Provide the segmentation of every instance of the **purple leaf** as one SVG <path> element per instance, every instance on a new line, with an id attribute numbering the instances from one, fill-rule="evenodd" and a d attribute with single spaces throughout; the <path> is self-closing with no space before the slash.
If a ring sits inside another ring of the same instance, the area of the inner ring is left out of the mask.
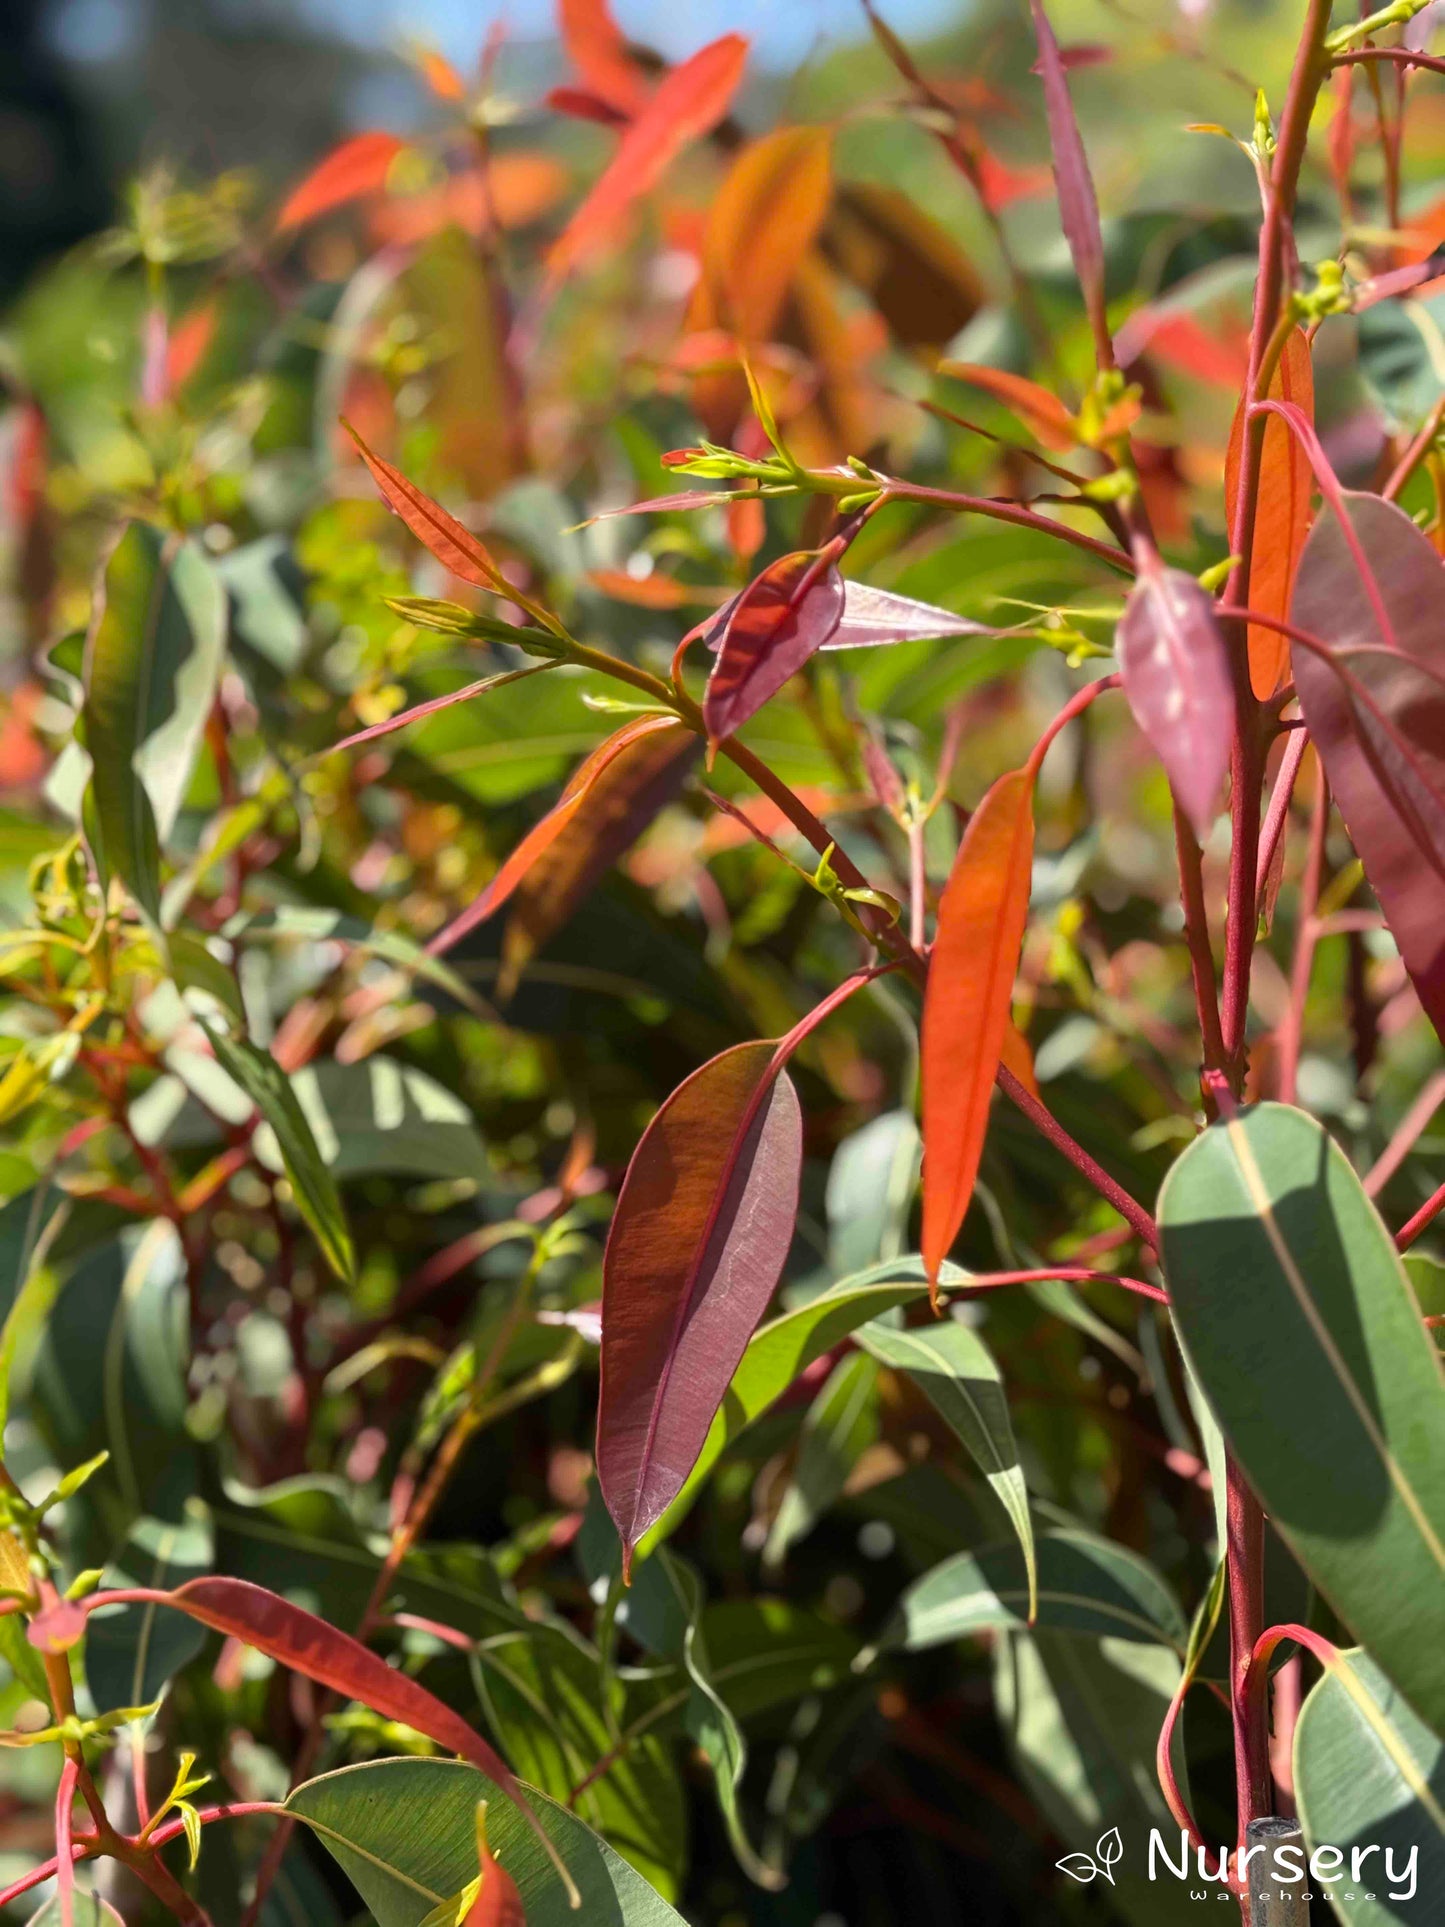
<path id="1" fill-rule="evenodd" d="M 845 583 L 845 598 L 842 619 L 830 638 L 820 646 L 828 650 L 890 644 L 965 635 L 993 635 L 999 632 L 962 616 L 918 600 L 850 580 Z"/>
<path id="2" fill-rule="evenodd" d="M 802 1155 L 802 1122 L 796 1093 L 770 1041 L 725 1050 L 686 1080 L 659 1110 L 633 1155 L 617 1204 L 605 1254 L 597 1465 L 602 1492 L 623 1541 L 625 1559 L 683 1488 L 752 1333 L 775 1290 L 790 1245 L 798 1202 Z"/>
<path id="3" fill-rule="evenodd" d="M 1226 646 L 1209 596 L 1191 575 L 1161 566 L 1156 559 L 1142 569 L 1117 629 L 1116 646 L 1125 692 L 1135 718 L 1163 763 L 1175 797 L 1202 841 L 1211 826 L 1229 761 L 1235 716 L 1234 695 Z"/>
<path id="4" fill-rule="evenodd" d="M 735 732 L 838 630 L 845 609 L 845 589 L 836 565 L 811 551 L 790 553 L 766 567 L 724 612 L 719 648 L 702 704 L 709 740 L 714 743 Z"/>
<path id="5" fill-rule="evenodd" d="M 1041 0 L 1030 0 L 1039 52 L 1037 69 L 1043 85 L 1061 223 L 1099 345 L 1106 348 L 1109 338 L 1105 313 L 1103 245 L 1096 192 L 1070 97 L 1062 55 Z"/>
<path id="6" fill-rule="evenodd" d="M 1298 697 L 1336 800 L 1410 976 L 1435 1029 L 1445 1038 L 1445 712 L 1445 653 L 1439 615 L 1445 600 L 1445 564 L 1404 512 L 1374 495 L 1345 494 L 1353 545 L 1336 514 L 1322 515 L 1304 549 L 1291 608 L 1292 623 L 1326 645 L 1323 650 L 1293 641 L 1291 653 Z"/>

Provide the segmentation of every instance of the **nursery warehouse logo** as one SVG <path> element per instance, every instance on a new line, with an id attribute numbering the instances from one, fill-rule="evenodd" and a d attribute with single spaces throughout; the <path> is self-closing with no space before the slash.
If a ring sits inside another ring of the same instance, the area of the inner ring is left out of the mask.
<path id="1" fill-rule="evenodd" d="M 1302 1841 L 1249 1846 L 1240 1857 L 1241 1878 L 1254 1858 L 1272 1853 L 1271 1882 L 1294 1887 L 1307 1880 L 1327 1891 L 1345 1881 L 1355 1897 L 1374 1898 L 1381 1883 L 1390 1900 L 1407 1901 L 1417 1896 L 1419 1849 L 1416 1845 L 1406 1853 L 1374 1845 L 1355 1846 L 1348 1850 L 1322 1844 L 1308 1854 Z M 1213 1853 L 1202 1845 L 1192 1851 L 1188 1834 L 1181 1829 L 1176 1848 L 1156 1829 L 1149 1831 L 1147 1877 L 1150 1882 L 1172 1877 L 1184 1881 L 1205 1883 L 1201 1889 L 1191 1885 L 1191 1898 L 1208 1899 L 1211 1884 L 1222 1898 L 1227 1891 L 1229 1854 L 1222 1848 Z M 1124 1845 L 1117 1826 L 1099 1838 L 1092 1853 L 1071 1852 L 1055 1863 L 1058 1869 L 1082 1885 L 1101 1879 L 1115 1885 L 1115 1870 L 1124 1858 Z M 1380 1858 L 1371 1866 L 1372 1855 Z"/>

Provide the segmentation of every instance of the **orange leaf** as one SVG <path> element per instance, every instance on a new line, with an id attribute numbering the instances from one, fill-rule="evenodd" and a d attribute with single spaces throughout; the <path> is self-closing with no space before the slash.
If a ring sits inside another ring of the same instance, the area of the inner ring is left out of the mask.
<path id="1" fill-rule="evenodd" d="M 640 739 L 656 731 L 680 727 L 675 716 L 668 714 L 647 714 L 624 726 L 595 749 L 572 775 L 558 803 L 521 840 L 474 903 L 427 945 L 429 953 L 438 954 L 447 950 L 502 906 L 546 850 L 556 841 L 586 801 L 593 786 L 614 759 Z"/>
<path id="2" fill-rule="evenodd" d="M 508 580 L 480 540 L 390 464 L 374 454 L 353 428 L 349 430 L 387 506 L 401 519 L 423 545 L 457 577 L 508 599 L 549 628 L 554 622 L 550 615 Z"/>
<path id="3" fill-rule="evenodd" d="M 411 194 L 390 196 L 375 209 L 371 219 L 372 231 L 380 241 L 413 244 L 452 224 L 473 236 L 488 233 L 494 225 L 508 231 L 527 226 L 549 213 L 567 191 L 570 178 L 567 168 L 554 156 L 523 150 L 491 155 L 485 167 L 471 167 L 450 176 L 442 186 Z"/>
<path id="4" fill-rule="evenodd" d="M 463 101 L 467 93 L 466 83 L 455 67 L 441 53 L 431 48 L 423 47 L 417 50 L 416 59 L 419 72 L 434 95 L 441 100 L 453 103 Z"/>
<path id="5" fill-rule="evenodd" d="M 632 846 L 679 790 L 700 747 L 697 737 L 687 730 L 666 730 L 634 737 L 589 783 L 586 810 L 577 810 L 534 861 L 527 876 L 520 881 L 503 936 L 496 998 L 507 1003 L 528 961 L 567 922 L 601 876 Z"/>
<path id="6" fill-rule="evenodd" d="M 604 0 L 559 0 L 559 31 L 564 47 L 593 94 L 629 119 L 641 113 L 647 103 L 649 88 L 640 70 L 631 57 L 626 40 Z"/>
<path id="7" fill-rule="evenodd" d="M 999 1061 L 1033 1097 L 1040 1099 L 1041 1095 L 1035 1071 L 1032 1051 L 1026 1037 L 1010 1019 L 1006 1026 Z"/>
<path id="8" fill-rule="evenodd" d="M 1308 456 L 1284 420 L 1271 414 L 1265 428 L 1250 569 L 1249 605 L 1283 620 L 1288 614 L 1295 575 L 1311 522 L 1312 474 Z M 1298 328 L 1291 335 L 1270 384 L 1269 397 L 1296 404 L 1312 423 L 1314 416 L 1314 386 L 1309 344 Z M 1275 693 L 1289 656 L 1287 638 L 1261 625 L 1250 625 L 1248 639 L 1251 682 L 1256 697 L 1264 701 Z M 1232 531 L 1244 448 L 1244 415 L 1242 402 L 1232 426 L 1226 462 L 1225 500 Z"/>
<path id="9" fill-rule="evenodd" d="M 971 818 L 941 902 L 924 1007 L 922 1048 L 924 1168 L 922 1251 L 931 1289 L 964 1218 L 972 1195 L 986 1130 L 992 1089 L 1008 1033 L 1013 985 L 1027 917 L 1033 844 L 1032 775 L 1024 769 L 1004 775 L 991 788 Z"/>
<path id="10" fill-rule="evenodd" d="M 656 184 L 685 146 L 710 131 L 727 111 L 742 76 L 749 44 L 745 36 L 728 34 L 704 48 L 668 75 L 622 138 L 612 160 L 549 253 L 547 267 L 553 286 L 605 244 L 633 203 Z"/>
<path id="11" fill-rule="evenodd" d="M 945 360 L 939 364 L 939 373 L 965 382 L 986 392 L 1024 421 L 1042 446 L 1061 452 L 1076 446 L 1077 436 L 1069 412 L 1058 398 L 1038 384 L 1010 372 L 986 366 Z"/>
<path id="12" fill-rule="evenodd" d="M 393 134 L 378 131 L 361 134 L 341 143 L 292 191 L 277 216 L 277 230 L 284 232 L 300 226 L 354 199 L 380 191 L 385 185 L 391 165 L 405 144 Z"/>
<path id="13" fill-rule="evenodd" d="M 612 599 L 641 608 L 653 610 L 674 610 L 696 600 L 713 601 L 705 593 L 700 599 L 690 586 L 664 574 L 656 573 L 646 577 L 633 577 L 625 571 L 616 569 L 597 569 L 589 572 L 586 578 L 590 586 Z"/>
<path id="14" fill-rule="evenodd" d="M 702 252 L 702 275 L 689 318 L 691 329 L 725 325 L 746 343 L 770 341 L 799 261 L 813 243 L 826 216 L 832 189 L 831 160 L 832 132 L 823 125 L 779 129 L 750 143 L 739 155 L 711 203 Z"/>

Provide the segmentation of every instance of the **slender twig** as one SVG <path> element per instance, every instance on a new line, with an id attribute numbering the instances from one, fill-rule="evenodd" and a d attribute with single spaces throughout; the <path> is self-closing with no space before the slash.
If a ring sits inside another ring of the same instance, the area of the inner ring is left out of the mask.
<path id="1" fill-rule="evenodd" d="M 1373 1197 L 1378 1196 L 1401 1167 L 1445 1099 L 1445 1071 L 1437 1071 L 1426 1083 L 1406 1112 L 1378 1159 L 1364 1178 L 1365 1190 Z"/>
<path id="2" fill-rule="evenodd" d="M 1407 1222 L 1396 1235 L 1396 1248 L 1402 1252 L 1409 1248 L 1445 1207 L 1445 1185 L 1441 1185 Z"/>
<path id="3" fill-rule="evenodd" d="M 1158 1249 L 1158 1233 L 1153 1217 L 1111 1177 L 1006 1067 L 1000 1065 L 996 1080 L 1000 1088 L 1036 1127 L 1115 1209 L 1131 1226 L 1142 1242 L 1153 1251 Z"/>

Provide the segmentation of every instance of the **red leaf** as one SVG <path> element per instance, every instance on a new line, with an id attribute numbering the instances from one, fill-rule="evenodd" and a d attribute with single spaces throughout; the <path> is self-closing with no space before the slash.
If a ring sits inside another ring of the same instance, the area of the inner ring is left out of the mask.
<path id="1" fill-rule="evenodd" d="M 812 551 L 792 552 L 769 565 L 724 611 L 717 658 L 710 675 L 702 706 L 709 737 L 714 743 L 735 732 L 839 629 L 845 606 L 845 587 L 836 565 Z"/>
<path id="2" fill-rule="evenodd" d="M 1014 980 L 1027 917 L 1033 845 L 1032 775 L 1024 769 L 1006 774 L 993 785 L 971 818 L 941 902 L 924 1006 L 922 1048 L 924 1153 L 922 1251 L 931 1290 L 971 1202 L 987 1125 L 991 1093 L 1007 1037 Z"/>
<path id="3" fill-rule="evenodd" d="M 456 576 L 511 601 L 545 627 L 554 627 L 554 620 L 547 611 L 508 580 L 492 556 L 476 536 L 390 464 L 373 453 L 359 435 L 346 424 L 387 506 L 401 519 L 423 545 Z"/>
<path id="4" fill-rule="evenodd" d="M 1445 600 L 1445 564 L 1403 511 L 1377 497 L 1348 493 L 1343 502 L 1358 549 L 1354 554 L 1337 514 L 1322 515 L 1306 544 L 1293 597 L 1291 621 L 1327 645 L 1324 653 L 1295 642 L 1290 653 L 1301 707 L 1354 844 L 1428 1016 L 1445 1038 L 1445 694 L 1439 643 L 1440 610 Z"/>
<path id="5" fill-rule="evenodd" d="M 545 97 L 546 105 L 555 111 L 575 118 L 613 127 L 625 125 L 629 117 L 598 96 L 582 89 L 560 86 L 549 89 Z"/>
<path id="6" fill-rule="evenodd" d="M 247 1581 L 212 1577 L 190 1581 L 173 1591 L 138 1589 L 121 1594 L 96 1594 L 88 1606 L 128 1600 L 164 1604 L 271 1657 L 284 1666 L 417 1731 L 476 1766 L 513 1801 L 574 1893 L 575 1888 L 508 1766 L 482 1736 L 441 1700 L 356 1640 L 280 1596 Z"/>
<path id="7" fill-rule="evenodd" d="M 636 1149 L 619 1196 L 605 1254 L 597 1465 L 601 1489 L 623 1541 L 625 1560 L 682 1489 L 750 1337 L 776 1287 L 792 1237 L 803 1157 L 801 1116 L 793 1084 L 777 1067 L 775 1044 L 759 1041 L 725 1051 L 687 1079 L 661 1107 Z"/>
<path id="8" fill-rule="evenodd" d="M 479 1894 L 466 1914 L 463 1927 L 526 1927 L 526 1916 L 520 1894 L 509 1873 L 499 1865 L 488 1846 L 485 1824 L 486 1802 L 478 1805 L 477 1824 L 478 1848 L 481 1882 Z"/>
<path id="9" fill-rule="evenodd" d="M 689 511 L 727 504 L 730 499 L 728 491 L 697 489 L 654 498 L 600 512 L 591 520 L 600 521 L 613 517 L 656 512 Z"/>
<path id="10" fill-rule="evenodd" d="M 749 44 L 743 36 L 729 33 L 713 43 L 670 72 L 622 138 L 613 159 L 553 247 L 548 258 L 548 273 L 553 286 L 605 244 L 633 202 L 654 187 L 683 148 L 712 129 L 727 111 L 742 76 Z"/>
<path id="11" fill-rule="evenodd" d="M 985 391 L 1024 421 L 1042 446 L 1060 452 L 1070 450 L 1077 444 L 1078 435 L 1068 410 L 1056 396 L 1038 384 L 1021 376 L 989 366 L 945 360 L 939 364 L 939 373 Z"/>
<path id="12" fill-rule="evenodd" d="M 352 200 L 380 191 L 385 185 L 392 163 L 406 144 L 393 134 L 378 131 L 361 134 L 341 143 L 291 192 L 277 216 L 277 231 L 290 231 Z"/>
<path id="13" fill-rule="evenodd" d="M 517 888 L 540 857 L 556 841 L 588 799 L 593 787 L 614 759 L 647 735 L 681 727 L 673 714 L 650 714 L 635 719 L 603 742 L 572 775 L 557 805 L 525 835 L 474 903 L 426 946 L 430 954 L 443 953 L 499 909 Z"/>
<path id="14" fill-rule="evenodd" d="M 1230 757 L 1235 708 L 1227 648 L 1208 594 L 1191 575 L 1161 566 L 1157 558 L 1142 567 L 1117 629 L 1116 648 L 1124 689 L 1134 717 L 1162 762 L 1176 798 L 1202 842 L 1212 822 Z"/>
<path id="15" fill-rule="evenodd" d="M 849 579 L 845 584 L 844 611 L 839 625 L 822 647 L 826 650 L 885 645 L 966 635 L 996 635 L 997 631 L 940 607 Z"/>
<path id="16" fill-rule="evenodd" d="M 1038 71 L 1043 85 L 1061 222 L 1097 340 L 1108 341 L 1104 288 L 1104 257 L 1098 205 L 1094 185 L 1069 94 L 1063 59 L 1041 0 L 1030 0 L 1039 51 Z"/>
<path id="17" fill-rule="evenodd" d="M 1271 415 L 1265 427 L 1250 568 L 1249 607 L 1282 619 L 1288 612 L 1294 580 L 1311 522 L 1312 477 L 1309 456 L 1285 420 Z M 1313 372 L 1309 345 L 1301 329 L 1293 331 L 1269 386 L 1269 397 L 1296 405 L 1308 421 L 1314 422 Z M 1251 681 L 1255 696 L 1265 701 L 1277 690 L 1285 665 L 1288 641 L 1276 631 L 1254 623 L 1247 631 Z M 1232 426 L 1226 461 L 1225 499 L 1231 532 L 1234 526 L 1243 457 L 1245 416 L 1242 401 Z"/>
<path id="18" fill-rule="evenodd" d="M 566 923 L 600 877 L 629 848 L 679 790 L 701 745 L 690 731 L 670 730 L 635 736 L 591 782 L 585 809 L 575 812 L 536 859 L 517 887 L 502 943 L 497 995 L 504 1003 L 511 994 L 527 961 Z"/>
<path id="19" fill-rule="evenodd" d="M 641 113 L 648 101 L 649 87 L 629 51 L 627 42 L 604 0 L 559 0 L 558 25 L 562 42 L 591 93 L 628 120 Z"/>

